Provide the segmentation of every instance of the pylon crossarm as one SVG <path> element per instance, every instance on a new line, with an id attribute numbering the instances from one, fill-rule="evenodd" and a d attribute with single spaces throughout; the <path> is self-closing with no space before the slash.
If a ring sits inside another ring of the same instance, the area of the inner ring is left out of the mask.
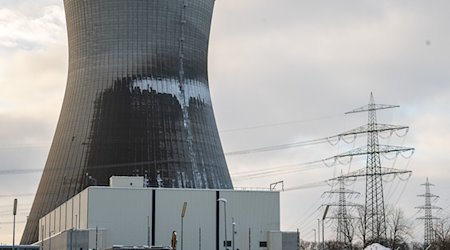
<path id="1" fill-rule="evenodd" d="M 375 128 L 370 129 L 368 125 L 364 125 L 337 135 L 336 136 L 336 137 L 340 137 L 357 134 L 364 134 L 370 132 L 382 132 L 387 131 L 400 130 L 409 129 L 409 127 L 407 126 L 392 125 L 386 124 L 375 124 Z"/>
<path id="2" fill-rule="evenodd" d="M 343 178 L 356 178 L 369 176 L 380 175 L 388 175 L 395 174 L 393 175 L 407 174 L 411 175 L 412 171 L 407 170 L 403 170 L 392 168 L 385 168 L 381 167 L 381 172 L 377 173 L 367 173 L 367 169 L 360 169 L 353 172 L 348 173 L 343 176 L 336 177 L 328 180 L 328 182 L 338 180 L 336 179 Z"/>
<path id="3" fill-rule="evenodd" d="M 397 175 L 406 174 L 411 175 L 412 173 L 412 171 L 408 170 L 404 170 L 392 168 L 387 168 L 381 167 L 381 173 L 377 174 L 378 173 L 370 174 L 367 175 L 390 175 L 392 174 Z"/>
<path id="4" fill-rule="evenodd" d="M 366 155 L 367 153 L 367 147 L 361 147 L 354 149 L 350 151 L 337 155 L 334 156 L 329 158 L 324 159 L 324 161 L 330 160 L 334 160 L 334 162 L 336 162 L 338 158 L 350 157 L 353 156 Z"/>
<path id="5" fill-rule="evenodd" d="M 426 205 L 422 206 L 414 207 L 417 209 L 433 209 L 442 210 L 442 208 L 440 207 L 435 206 L 431 205 Z"/>
<path id="6" fill-rule="evenodd" d="M 395 105 L 377 104 L 376 104 L 374 100 L 373 93 L 371 93 L 370 96 L 369 104 L 353 110 L 345 113 L 346 114 L 356 113 L 361 112 L 374 112 L 377 110 L 383 109 L 396 108 L 401 106 Z"/>
<path id="7" fill-rule="evenodd" d="M 326 194 L 334 194 L 338 193 L 341 194 L 339 193 L 350 194 L 359 194 L 361 193 L 348 189 L 336 189 L 332 190 L 323 192 Z"/>
<path id="8" fill-rule="evenodd" d="M 366 169 L 360 169 L 349 173 L 344 176 L 336 177 L 328 180 L 329 182 L 332 181 L 336 181 L 337 179 L 348 178 L 356 178 L 364 176 L 366 176 Z"/>
<path id="9" fill-rule="evenodd" d="M 345 219 L 349 220 L 353 220 L 358 219 L 358 220 L 362 218 L 351 216 L 346 216 Z M 342 218 L 334 216 L 330 217 L 327 217 L 327 219 L 333 219 L 337 220 L 342 219 Z"/>
<path id="10" fill-rule="evenodd" d="M 335 202 L 323 204 L 320 206 L 328 206 L 343 207 L 343 206 L 348 207 L 364 207 L 360 204 L 359 204 L 351 202 L 346 201 L 346 203 L 344 204 L 339 203 Z"/>
<path id="11" fill-rule="evenodd" d="M 332 157 L 324 159 L 323 161 L 332 160 L 336 161 L 340 158 L 357 156 L 370 154 L 375 153 L 382 154 L 394 152 L 401 152 L 414 151 L 415 149 L 413 148 L 396 146 L 384 145 L 378 145 L 378 150 L 372 152 L 368 150 L 367 146 L 360 147 Z"/>
<path id="12" fill-rule="evenodd" d="M 430 219 L 433 220 L 439 220 L 442 218 L 434 217 L 419 217 L 415 219 L 422 220 Z"/>
<path id="13" fill-rule="evenodd" d="M 355 113 L 372 111 L 384 109 L 396 108 L 400 107 L 399 105 L 395 105 L 379 104 L 369 104 L 345 113 L 346 114 L 350 114 Z"/>
<path id="14" fill-rule="evenodd" d="M 426 193 L 425 194 L 417 195 L 419 197 L 426 197 L 435 198 L 439 198 L 439 196 L 437 195 Z"/>

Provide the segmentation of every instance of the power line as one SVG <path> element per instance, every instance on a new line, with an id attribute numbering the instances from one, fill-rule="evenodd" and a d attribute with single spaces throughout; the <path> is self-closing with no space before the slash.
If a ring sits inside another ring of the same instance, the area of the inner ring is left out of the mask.
<path id="1" fill-rule="evenodd" d="M 272 127 L 282 126 L 294 124 L 303 123 L 328 119 L 333 118 L 340 116 L 342 115 L 338 114 L 334 114 L 336 115 L 332 115 L 324 116 L 316 118 L 301 120 L 290 121 L 284 122 L 275 123 L 259 125 L 246 127 L 221 130 L 218 132 L 224 133 L 228 133 L 241 131 L 258 129 Z"/>
<path id="2" fill-rule="evenodd" d="M 0 175 L 6 175 L 23 174 L 36 173 L 40 173 L 44 170 L 42 169 L 3 169 L 5 170 L 0 170 Z"/>
<path id="3" fill-rule="evenodd" d="M 234 151 L 225 153 L 225 155 L 229 156 L 242 155 L 248 154 L 257 153 L 287 149 L 297 147 L 307 146 L 319 144 L 323 143 L 328 142 L 328 138 L 319 138 L 321 139 L 316 139 L 310 140 L 300 141 L 292 143 L 275 145 L 273 146 L 269 146 L 238 151 Z"/>
<path id="4" fill-rule="evenodd" d="M 12 144 L 8 145 L 0 145 L 0 150 L 8 150 L 25 149 L 29 149 L 42 148 L 46 148 L 50 147 L 50 144 Z"/>
<path id="5" fill-rule="evenodd" d="M 111 164 L 97 165 L 93 165 L 87 166 L 91 169 L 108 169 L 112 168 L 129 167 L 136 167 L 146 165 L 164 164 L 171 163 L 186 163 L 184 162 L 173 160 L 159 160 L 157 161 L 151 161 L 129 162 Z M 17 174 L 24 174 L 41 172 L 45 170 L 43 169 L 2 169 L 4 170 L 0 170 L 0 175 Z M 57 169 L 47 169 L 44 171 L 49 172 L 54 171 Z"/>
<path id="6" fill-rule="evenodd" d="M 36 194 L 34 193 L 20 193 L 18 194 L 0 194 L 0 198 L 4 198 L 17 197 L 24 197 L 33 196 Z"/>
<path id="7" fill-rule="evenodd" d="M 303 213 L 304 215 L 298 219 L 293 223 L 289 226 L 286 228 L 291 229 L 296 228 L 301 221 L 305 221 L 308 218 L 312 218 L 315 213 L 319 210 L 319 206 L 318 208 L 317 205 L 320 201 L 320 196 L 307 210 Z M 309 213 L 315 207 L 317 208 L 311 213 Z M 303 224 L 299 226 L 302 227 L 303 227 L 307 224 Z"/>
<path id="8" fill-rule="evenodd" d="M 28 214 L 30 210 L 31 209 L 18 209 L 17 212 L 17 214 Z M 12 211 L 1 211 L 0 214 L 0 215 L 4 216 L 2 215 L 8 215 L 12 214 Z"/>
<path id="9" fill-rule="evenodd" d="M 270 175 L 273 175 L 274 173 L 279 174 L 284 174 L 312 169 L 313 168 L 317 168 L 318 163 L 319 163 L 323 162 L 320 159 L 319 161 L 315 161 L 303 163 L 287 165 L 254 171 L 254 170 L 250 171 L 246 171 L 233 173 L 231 174 L 233 178 L 255 178 L 262 177 Z"/>
<path id="10" fill-rule="evenodd" d="M 12 205 L 0 205 L 0 208 L 7 208 L 12 207 Z M 29 203 L 24 203 L 26 204 L 20 204 L 20 206 L 30 206 L 33 204 Z"/>
<path id="11" fill-rule="evenodd" d="M 326 186 L 329 184 L 325 181 L 318 181 L 320 182 L 315 182 L 301 185 L 290 187 L 289 188 L 285 188 L 285 191 L 291 191 L 305 189 L 315 188 L 325 186 Z"/>
<path id="12" fill-rule="evenodd" d="M 18 224 L 24 224 L 28 221 L 17 221 L 14 223 Z M 13 222 L 0 222 L 1 225 L 12 224 L 13 224 Z"/>
<path id="13" fill-rule="evenodd" d="M 330 165 L 325 162 L 333 158 L 326 158 L 328 159 L 317 160 L 308 162 L 292 164 L 279 166 L 270 168 L 255 170 L 251 170 L 232 173 L 231 172 L 231 176 L 236 179 L 251 179 L 260 178 L 268 176 L 273 176 L 274 174 L 279 175 L 294 173 L 312 170 L 321 168 L 334 166 L 337 164 L 336 162 Z M 345 163 L 339 162 L 341 165 Z M 363 161 L 362 160 L 357 161 Z"/>
<path id="14" fill-rule="evenodd" d="M 357 136 L 361 134 L 365 134 L 369 132 L 381 132 L 390 131 L 390 137 L 394 132 L 398 136 L 404 137 L 407 133 L 409 129 L 407 126 L 400 126 L 384 124 L 375 124 L 369 128 L 369 125 L 364 125 L 346 132 L 337 135 L 315 139 L 300 141 L 292 143 L 282 144 L 272 146 L 268 146 L 250 149 L 235 151 L 224 153 L 228 156 L 243 155 L 248 154 L 265 152 L 274 151 L 292 148 L 297 147 L 307 146 L 325 143 L 328 143 L 332 145 L 337 145 L 341 140 L 348 144 L 352 143 L 356 140 Z M 397 134 L 401 130 L 405 130 L 403 135 Z"/>

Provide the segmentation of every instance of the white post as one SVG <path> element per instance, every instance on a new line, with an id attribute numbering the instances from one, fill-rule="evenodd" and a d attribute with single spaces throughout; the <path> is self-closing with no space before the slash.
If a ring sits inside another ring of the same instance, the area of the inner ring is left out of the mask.
<path id="1" fill-rule="evenodd" d="M 201 236 L 201 229 L 199 226 L 199 250 L 201 250 L 201 239 L 202 241 Z"/>
<path id="2" fill-rule="evenodd" d="M 225 230 L 224 234 L 225 238 L 225 242 L 224 244 L 225 250 L 228 250 L 228 245 L 227 247 L 228 243 L 227 245 L 228 242 L 227 237 L 227 225 L 226 227 L 227 221 L 226 210 L 227 204 L 227 200 L 224 198 L 220 198 L 216 201 L 223 202 L 224 204 L 224 230 Z"/>
<path id="3" fill-rule="evenodd" d="M 13 212 L 13 243 L 12 250 L 15 250 L 15 230 L 16 232 L 15 227 L 16 221 L 17 205 L 17 199 L 14 199 Z"/>
<path id="4" fill-rule="evenodd" d="M 147 246 L 151 247 L 150 246 L 150 220 L 148 215 L 147 217 Z"/>
<path id="5" fill-rule="evenodd" d="M 236 234 L 235 229 L 236 224 L 234 220 L 234 216 L 232 219 L 232 250 L 235 250 L 235 232 Z"/>
<path id="6" fill-rule="evenodd" d="M 183 238 L 184 220 L 185 215 L 187 206 L 187 202 L 184 202 L 183 205 L 181 213 L 181 250 L 183 250 Z"/>
<path id="7" fill-rule="evenodd" d="M 98 250 L 98 226 L 96 226 L 96 230 L 95 243 L 95 250 Z"/>
<path id="8" fill-rule="evenodd" d="M 322 219 L 322 250 L 325 250 L 325 246 L 324 235 L 324 219 Z"/>
<path id="9" fill-rule="evenodd" d="M 317 246 L 316 233 L 316 229 L 313 229 L 314 233 L 314 243 L 316 244 L 316 248 L 317 250 Z"/>
<path id="10" fill-rule="evenodd" d="M 320 249 L 320 240 L 321 242 L 320 237 L 320 219 L 317 219 L 318 225 L 318 227 L 317 232 L 318 236 L 317 240 L 318 238 L 317 242 L 318 241 L 317 245 L 317 249 Z"/>

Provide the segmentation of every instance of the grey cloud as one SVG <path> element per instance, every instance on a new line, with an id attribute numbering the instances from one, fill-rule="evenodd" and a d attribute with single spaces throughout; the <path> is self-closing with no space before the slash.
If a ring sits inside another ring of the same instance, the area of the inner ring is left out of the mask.
<path id="1" fill-rule="evenodd" d="M 211 47 L 212 78 L 223 80 L 212 88 L 220 93 L 228 93 L 254 109 L 260 108 L 260 112 L 250 114 L 272 117 L 276 120 L 289 120 L 276 115 L 281 113 L 308 117 L 318 114 L 333 114 L 343 110 L 337 103 L 351 107 L 366 100 L 369 92 L 374 91 L 379 100 L 394 100 L 398 103 L 422 102 L 426 96 L 432 96 L 437 92 L 446 91 L 449 78 L 446 69 L 450 55 L 444 44 L 428 46 L 424 43 L 430 35 L 429 27 L 433 27 L 434 33 L 442 40 L 448 39 L 444 19 L 448 19 L 447 15 L 440 10 L 449 4 L 442 2 L 427 8 L 422 4 L 418 3 L 412 7 L 394 4 L 347 1 L 342 4 L 327 4 L 321 2 L 300 8 L 306 2 L 296 1 L 287 1 L 286 5 L 265 1 L 258 1 L 258 3 L 244 5 L 245 9 L 236 8 L 227 13 L 234 5 L 230 4 L 221 11 L 225 13 L 216 15 L 213 30 L 212 42 L 218 42 Z M 228 27 L 239 27 L 238 31 L 214 33 L 214 29 L 222 31 Z M 227 102 L 225 97 L 222 105 L 231 105 L 230 110 L 235 110 L 239 104 Z M 220 12 L 225 3 L 219 3 L 215 11 Z M 227 84 L 234 86 L 232 90 L 227 91 Z M 258 21 L 265 19 L 268 24 Z M 321 12 L 328 13 L 321 17 Z M 311 16 L 310 20 L 303 16 Z M 318 10 L 319 14 L 311 10 Z"/>
<path id="2" fill-rule="evenodd" d="M 61 7 L 54 5 L 44 7 L 41 14 L 37 16 L 30 16 L 19 10 L 16 10 L 5 8 L 0 9 L 0 47 L 13 48 L 18 48 L 27 50 L 38 49 L 42 49 L 51 44 L 63 39 L 65 33 L 64 20 L 64 15 Z"/>
<path id="3" fill-rule="evenodd" d="M 48 138 L 52 136 L 55 125 L 50 122 L 54 121 L 49 121 L 45 119 L 38 118 L 31 116 L 16 116 L 8 114 L 0 114 L 0 138 L 2 138 L 0 145 L 0 148 L 14 147 L 14 145 L 20 146 L 21 145 L 36 144 L 40 145 L 44 144 L 49 144 Z"/>
<path id="4" fill-rule="evenodd" d="M 428 174 L 436 180 L 437 192 L 446 190 L 449 176 L 446 166 L 449 162 L 447 146 L 441 144 L 448 136 L 444 130 L 450 126 L 448 107 L 450 98 L 448 66 L 450 62 L 450 51 L 446 46 L 450 41 L 447 25 L 450 19 L 446 12 L 450 4 L 446 1 L 427 2 L 417 1 L 340 1 L 336 2 L 314 1 L 247 1 L 241 4 L 237 1 L 217 2 L 212 36 L 210 73 L 214 103 L 219 126 L 224 129 L 322 117 L 326 119 L 297 124 L 221 134 L 226 151 L 312 139 L 335 134 L 366 123 L 366 115 L 349 116 L 339 114 L 367 103 L 370 91 L 374 92 L 377 102 L 399 104 L 401 108 L 389 111 L 379 112 L 379 122 L 410 125 L 411 129 L 406 139 L 391 140 L 392 144 L 417 147 L 416 153 L 411 160 L 398 161 L 396 167 L 403 168 L 407 166 L 415 172 L 409 182 L 397 182 L 387 185 L 387 192 L 393 193 L 389 203 L 398 200 L 409 215 L 416 212 L 410 208 L 422 203 L 414 196 L 424 191 L 419 186 Z M 317 145 L 309 148 L 298 148 L 287 151 L 227 158 L 232 172 L 262 168 L 319 159 L 336 154 L 337 148 Z M 237 185 L 263 186 L 283 178 L 289 187 L 327 179 L 340 171 L 324 168 L 287 175 L 274 175 L 263 179 L 237 180 Z M 311 204 L 293 200 L 297 199 L 313 201 L 319 199 L 317 194 L 328 189 L 324 187 L 312 190 L 299 190 L 293 195 L 286 193 L 281 196 L 294 197 L 284 204 L 285 213 L 281 221 L 290 221 L 306 213 Z M 352 169 L 363 167 L 365 162 L 352 164 Z M 298 209 L 290 212 L 290 206 Z"/>

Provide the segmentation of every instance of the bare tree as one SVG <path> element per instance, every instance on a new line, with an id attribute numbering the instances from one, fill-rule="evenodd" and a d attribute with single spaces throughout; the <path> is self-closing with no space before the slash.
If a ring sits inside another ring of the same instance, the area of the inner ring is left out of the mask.
<path id="1" fill-rule="evenodd" d="M 350 213 L 346 213 L 342 216 L 335 212 L 332 218 L 334 222 L 333 227 L 337 234 L 336 236 L 336 240 L 332 240 L 327 242 L 327 249 L 334 250 L 332 249 L 347 250 L 352 250 L 353 248 L 352 244 L 355 236 L 355 229 L 358 225 L 359 222 L 356 217 L 352 216 Z"/>
<path id="2" fill-rule="evenodd" d="M 363 244 L 363 246 L 366 246 L 367 241 L 366 237 L 367 235 L 366 226 L 366 222 L 367 220 L 364 207 L 359 207 L 357 210 L 359 219 L 357 225 L 357 227 L 359 235 L 358 235 L 361 240 Z"/>
<path id="3" fill-rule="evenodd" d="M 424 248 L 423 243 L 421 242 L 414 241 L 412 242 L 411 243 L 411 248 L 409 249 L 414 250 L 423 250 Z"/>
<path id="4" fill-rule="evenodd" d="M 387 239 L 382 239 L 381 242 L 376 242 L 384 245 L 389 245 L 393 249 L 408 249 L 407 244 L 407 240 L 410 235 L 409 231 L 411 227 L 409 226 L 402 210 L 397 208 L 397 209 L 387 207 L 386 212 L 386 233 Z M 367 218 L 364 208 L 358 208 L 359 219 L 357 224 L 358 236 L 363 243 L 363 247 L 375 242 L 371 239 L 367 239 L 367 231 L 366 224 Z"/>
<path id="5" fill-rule="evenodd" d="M 435 240 L 431 245 L 433 246 L 429 249 L 450 249 L 450 218 L 446 217 L 446 218 L 441 219 L 435 223 L 434 228 L 435 236 L 436 234 Z"/>
<path id="6" fill-rule="evenodd" d="M 317 249 L 317 246 L 315 242 L 305 241 L 307 240 L 301 240 L 301 242 L 300 249 L 305 250 L 313 250 Z"/>
<path id="7" fill-rule="evenodd" d="M 410 235 L 410 227 L 405 219 L 404 212 L 399 208 L 390 207 L 386 209 L 386 222 L 388 241 L 389 245 L 393 250 L 398 248 L 403 249 L 407 249 L 407 239 Z"/>
<path id="8" fill-rule="evenodd" d="M 350 217 L 345 219 L 345 223 L 344 234 L 346 238 L 347 246 L 348 249 L 351 250 L 353 249 L 353 242 L 355 234 L 355 227 L 356 227 L 359 220 L 356 218 L 352 218 Z"/>
<path id="9" fill-rule="evenodd" d="M 330 250 L 339 250 L 348 249 L 345 243 L 337 241 L 329 241 L 325 242 L 325 249 Z"/>

